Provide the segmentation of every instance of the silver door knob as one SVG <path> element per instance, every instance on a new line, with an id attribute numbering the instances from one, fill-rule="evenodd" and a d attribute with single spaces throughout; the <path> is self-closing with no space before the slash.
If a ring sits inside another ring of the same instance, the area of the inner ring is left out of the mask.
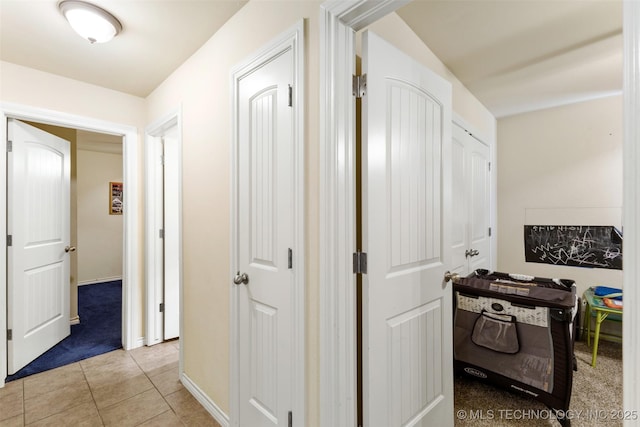
<path id="1" fill-rule="evenodd" d="M 449 271 L 445 272 L 444 277 L 445 282 L 453 281 L 454 283 L 460 279 L 460 278 L 459 274 L 455 273 L 450 273 L 452 272 Z"/>
<path id="2" fill-rule="evenodd" d="M 240 274 L 240 272 L 238 272 L 234 278 L 233 280 L 234 284 L 238 285 L 243 284 L 248 284 L 249 280 L 249 278 L 247 274 L 245 273 Z"/>
<path id="3" fill-rule="evenodd" d="M 479 251 L 474 249 L 475 250 L 467 249 L 465 252 L 465 257 L 471 257 L 479 255 Z"/>
<path id="4" fill-rule="evenodd" d="M 71 252 L 75 252 L 76 251 L 76 247 L 74 246 L 66 246 L 65 248 L 65 252 L 67 253 Z"/>

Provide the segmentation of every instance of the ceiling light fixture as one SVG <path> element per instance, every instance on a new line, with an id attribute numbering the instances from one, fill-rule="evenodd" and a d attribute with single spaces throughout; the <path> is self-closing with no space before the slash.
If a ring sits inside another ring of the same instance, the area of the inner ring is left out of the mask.
<path id="1" fill-rule="evenodd" d="M 92 43 L 103 43 L 109 41 L 119 33 L 122 29 L 122 25 L 115 16 L 103 9 L 90 3 L 78 0 L 63 0 L 58 5 L 60 10 L 74 30 L 82 37 Z"/>

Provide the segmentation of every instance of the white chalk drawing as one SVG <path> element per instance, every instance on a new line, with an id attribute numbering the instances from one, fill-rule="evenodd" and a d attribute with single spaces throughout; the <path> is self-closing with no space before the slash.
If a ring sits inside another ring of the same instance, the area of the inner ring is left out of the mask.
<path id="1" fill-rule="evenodd" d="M 547 263 L 547 264 L 610 269 L 622 269 L 622 233 L 613 226 L 581 226 L 547 225 L 524 225 L 525 255 L 526 262 Z"/>

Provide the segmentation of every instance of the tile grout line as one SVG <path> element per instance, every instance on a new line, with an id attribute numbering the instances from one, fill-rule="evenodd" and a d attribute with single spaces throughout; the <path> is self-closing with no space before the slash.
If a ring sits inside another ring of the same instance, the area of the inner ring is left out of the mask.
<path id="1" fill-rule="evenodd" d="M 33 421 L 28 424 L 26 422 L 26 409 L 25 386 L 25 379 L 29 378 L 28 376 L 22 379 L 22 389 L 23 421 L 23 426 L 28 426 L 33 424 L 37 422 L 40 422 L 48 418 L 53 417 L 62 413 L 68 410 L 78 407 L 82 405 L 82 403 L 70 407 L 65 409 L 59 410 L 44 417 Z M 62 367 L 71 365 L 74 363 L 78 364 L 83 374 L 84 379 L 87 384 L 87 388 L 92 392 L 85 375 L 82 367 L 79 362 L 74 362 L 68 365 L 63 365 Z M 38 399 L 42 398 L 42 395 L 31 398 L 34 399 Z M 91 395 L 92 399 L 95 405 L 95 400 L 93 399 L 93 395 Z M 44 371 L 49 373 L 51 371 Z M 55 368 L 54 370 L 59 368 Z"/>
<path id="2" fill-rule="evenodd" d="M 166 399 L 166 398 L 158 388 L 146 371 L 142 367 L 138 362 L 134 356 L 130 354 L 130 351 L 125 351 L 133 360 L 142 372 L 152 385 L 169 408 L 170 411 L 174 414 L 181 424 L 186 426 L 181 417 L 176 413 L 174 409 L 171 405 Z M 167 412 L 169 412 L 165 411 L 152 417 L 149 419 L 142 422 L 137 425 L 139 425 Z"/>
<path id="3" fill-rule="evenodd" d="M 105 423 L 94 396 L 92 387 L 87 378 L 86 375 L 85 369 L 82 364 L 80 360 L 79 362 L 80 368 L 88 388 L 91 395 L 92 400 L 97 412 L 101 422 L 102 426 L 105 426 Z"/>

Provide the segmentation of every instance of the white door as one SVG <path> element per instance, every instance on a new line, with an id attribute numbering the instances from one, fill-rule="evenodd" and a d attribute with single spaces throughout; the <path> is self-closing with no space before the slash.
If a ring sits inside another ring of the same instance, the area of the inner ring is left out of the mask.
<path id="1" fill-rule="evenodd" d="M 292 108 L 288 105 L 289 95 L 288 88 L 292 81 L 293 53 L 289 50 L 246 75 L 240 81 L 238 91 L 238 219 L 238 274 L 235 279 L 239 294 L 238 316 L 239 320 L 239 425 L 249 427 L 286 425 L 292 402 L 293 375 L 292 334 L 296 325 L 292 324 L 292 303 L 293 265 L 289 264 L 289 249 L 293 247 L 294 231 L 293 168 L 294 162 Z M 242 284 L 243 274 L 248 276 Z"/>
<path id="2" fill-rule="evenodd" d="M 13 374 L 70 334 L 69 300 L 70 296 L 70 257 L 69 253 L 70 237 L 70 146 L 69 142 L 11 118 L 8 125 L 8 140 L 12 142 L 12 151 L 8 154 L 7 231 L 12 240 L 8 250 L 8 324 L 12 337 L 8 342 L 8 373 Z"/>
<path id="3" fill-rule="evenodd" d="M 367 93 L 362 97 L 363 107 L 363 250 L 368 253 L 368 274 L 363 275 L 363 397 L 364 425 L 368 427 L 419 426 L 428 427 L 453 425 L 452 313 L 451 284 L 444 281 L 443 277 L 451 262 L 450 220 L 451 174 L 450 168 L 451 132 L 451 85 L 371 32 L 363 34 L 363 71 L 367 77 Z"/>
<path id="4" fill-rule="evenodd" d="M 174 124 L 162 129 L 157 135 L 149 136 L 146 149 L 147 163 L 146 167 L 147 179 L 146 185 L 147 189 L 147 271 L 147 345 L 153 345 L 179 336 L 180 260 L 181 253 L 180 242 L 180 149 L 178 125 Z"/>
<path id="5" fill-rule="evenodd" d="M 453 125 L 452 161 L 452 183 L 453 187 L 452 220 L 452 262 L 451 271 L 465 275 L 478 268 L 490 269 L 490 152 L 489 147 L 468 133 L 458 125 Z"/>
<path id="6" fill-rule="evenodd" d="M 489 147 L 467 134 L 466 142 L 468 146 L 469 170 L 469 239 L 469 273 L 480 268 L 490 269 L 490 158 Z"/>
<path id="7" fill-rule="evenodd" d="M 164 154 L 163 204 L 164 220 L 163 230 L 164 258 L 164 289 L 163 296 L 164 318 L 163 339 L 167 340 L 179 337 L 179 283 L 180 267 L 179 262 L 180 256 L 179 249 L 179 211 L 180 205 L 179 196 L 179 170 L 178 166 L 179 152 L 177 126 L 172 126 L 165 134 L 162 139 Z"/>
<path id="8" fill-rule="evenodd" d="M 451 271 L 457 273 L 462 276 L 466 276 L 469 271 L 469 213 L 469 181 L 468 158 L 466 138 L 467 134 L 457 126 L 453 125 L 452 152 L 452 258 Z"/>

